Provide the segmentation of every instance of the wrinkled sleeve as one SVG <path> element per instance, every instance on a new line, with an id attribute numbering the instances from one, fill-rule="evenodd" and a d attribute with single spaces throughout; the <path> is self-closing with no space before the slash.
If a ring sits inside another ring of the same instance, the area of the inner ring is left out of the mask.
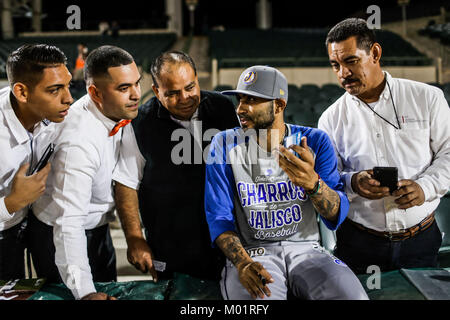
<path id="1" fill-rule="evenodd" d="M 52 177 L 51 184 L 52 188 L 51 192 L 53 200 L 48 209 L 57 217 L 54 226 L 55 261 L 63 281 L 72 292 L 75 298 L 79 299 L 89 293 L 96 292 L 89 263 L 87 248 L 87 240 L 84 225 L 87 218 L 91 196 L 92 183 L 100 165 L 100 157 L 99 152 L 91 143 L 79 142 L 63 146 L 56 152 L 52 164 L 52 170 L 56 173 Z"/>
<path id="2" fill-rule="evenodd" d="M 432 95 L 429 108 L 430 110 L 430 146 L 433 153 L 433 159 L 430 165 L 419 177 L 416 181 L 424 191 L 425 201 L 431 201 L 443 196 L 448 192 L 450 185 L 450 109 L 442 90 L 432 90 L 437 93 Z"/>
<path id="3" fill-rule="evenodd" d="M 325 112 L 320 118 L 318 122 L 318 128 L 324 131 L 328 136 L 330 140 L 334 150 L 337 160 L 337 168 L 344 186 L 344 190 L 347 196 L 349 201 L 352 201 L 358 194 L 353 191 L 351 184 L 351 180 L 353 175 L 358 172 L 354 171 L 345 171 L 343 163 L 340 155 L 336 148 L 336 144 L 334 134 L 332 127 L 330 123 L 331 119 L 330 113 Z"/>
<path id="4" fill-rule="evenodd" d="M 236 232 L 235 228 L 234 213 L 234 191 L 234 178 L 231 166 L 227 161 L 225 139 L 220 133 L 213 138 L 209 152 L 206 166 L 205 189 L 205 208 L 206 218 L 209 228 L 212 246 L 215 246 L 214 242 L 218 236 L 227 231 L 232 231 Z"/>
<path id="5" fill-rule="evenodd" d="M 0 197 L 0 223 L 5 222 L 12 219 L 14 216 L 14 214 L 10 214 L 7 209 L 5 203 L 5 197 Z"/>
<path id="6" fill-rule="evenodd" d="M 132 125 L 125 126 L 120 149 L 119 160 L 113 172 L 113 180 L 133 189 L 138 190 L 140 185 L 146 161 L 139 149 Z"/>

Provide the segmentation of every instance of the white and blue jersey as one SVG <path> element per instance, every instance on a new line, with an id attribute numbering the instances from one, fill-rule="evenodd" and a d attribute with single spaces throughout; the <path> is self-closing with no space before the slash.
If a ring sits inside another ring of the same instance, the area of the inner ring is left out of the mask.
<path id="1" fill-rule="evenodd" d="M 217 134 L 212 140 L 206 167 L 205 208 L 212 244 L 221 233 L 232 231 L 238 234 L 244 247 L 259 245 L 269 241 L 319 241 L 319 232 L 313 205 L 303 188 L 294 185 L 278 164 L 275 152 L 271 153 L 266 151 L 258 145 L 255 135 L 244 131 L 240 128 L 234 128 Z M 337 192 L 340 198 L 340 206 L 338 216 L 335 222 L 321 218 L 329 229 L 335 230 L 346 217 L 349 207 L 349 202 L 344 191 L 344 187 L 337 169 L 337 160 L 330 140 L 326 133 L 318 129 L 288 124 L 288 136 L 299 133 L 307 138 L 308 145 L 315 157 L 315 170 L 329 187 Z"/>

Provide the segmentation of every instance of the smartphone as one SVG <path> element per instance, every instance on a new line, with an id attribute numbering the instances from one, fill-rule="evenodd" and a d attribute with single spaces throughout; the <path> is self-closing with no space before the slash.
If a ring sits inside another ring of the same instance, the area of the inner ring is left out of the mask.
<path id="1" fill-rule="evenodd" d="M 392 192 L 398 189 L 397 185 L 398 179 L 398 171 L 397 167 L 375 167 L 373 168 L 374 178 L 379 181 L 381 186 L 385 187 L 389 187 L 389 190 L 392 195 Z"/>
<path id="2" fill-rule="evenodd" d="M 46 166 L 47 163 L 54 150 L 55 145 L 52 143 L 50 143 L 44 152 L 43 156 L 41 158 L 33 169 L 31 173 L 31 175 L 39 171 Z"/>
<path id="3" fill-rule="evenodd" d="M 284 147 L 286 148 L 292 153 L 296 156 L 300 158 L 299 154 L 293 150 L 288 148 L 290 147 L 290 146 L 295 144 L 296 145 L 300 145 L 302 136 L 301 132 L 297 132 L 297 133 L 291 135 L 285 138 L 283 142 Z"/>

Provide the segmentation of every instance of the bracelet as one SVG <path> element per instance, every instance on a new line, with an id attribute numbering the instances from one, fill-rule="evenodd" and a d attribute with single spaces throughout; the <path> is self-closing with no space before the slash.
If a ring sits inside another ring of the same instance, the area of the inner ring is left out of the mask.
<path id="1" fill-rule="evenodd" d="M 305 191 L 307 195 L 311 197 L 312 196 L 316 195 L 319 191 L 321 186 L 321 180 L 320 175 L 318 175 L 318 179 L 312 191 Z"/>

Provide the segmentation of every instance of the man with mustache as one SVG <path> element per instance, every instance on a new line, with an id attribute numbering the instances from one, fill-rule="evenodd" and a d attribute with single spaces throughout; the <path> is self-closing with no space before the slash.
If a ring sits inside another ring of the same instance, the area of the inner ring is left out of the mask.
<path id="1" fill-rule="evenodd" d="M 205 167 L 203 152 L 213 135 L 219 131 L 239 125 L 233 104 L 229 99 L 216 92 L 200 90 L 195 64 L 190 56 L 182 52 L 172 51 L 161 54 L 152 64 L 151 69 L 154 97 L 141 107 L 138 116 L 132 123 L 136 140 L 124 144 L 125 150 L 124 155 L 133 155 L 137 153 L 137 157 L 127 156 L 118 164 L 123 174 L 115 177 L 116 183 L 116 199 L 117 207 L 128 245 L 128 259 L 138 270 L 151 273 L 154 279 L 172 277 L 173 272 L 179 272 L 202 278 L 218 279 L 223 262 L 223 257 L 219 251 L 209 245 L 209 235 L 204 213 L 204 181 Z M 146 231 L 146 238 L 142 233 L 139 211 Z"/>
<path id="2" fill-rule="evenodd" d="M 26 218 L 29 206 L 33 202 L 44 192 L 46 180 L 50 171 L 50 163 L 37 173 L 31 174 L 33 169 L 46 147 L 45 137 L 55 129 L 55 123 L 63 122 L 73 101 L 69 89 L 71 76 L 66 66 L 66 57 L 62 51 L 56 47 L 43 44 L 31 45 L 27 44 L 22 46 L 10 54 L 7 60 L 6 68 L 9 86 L 0 91 L 0 149 L 0 178 L 0 278 L 5 280 L 25 278 L 24 257 L 24 233 L 27 222 Z"/>
<path id="3" fill-rule="evenodd" d="M 288 87 L 286 77 L 278 70 L 267 66 L 252 66 L 241 74 L 236 90 L 226 91 L 222 93 L 239 95 L 239 104 L 237 111 L 243 127 L 220 132 L 213 139 L 206 168 L 205 207 L 212 243 L 221 249 L 228 259 L 222 273 L 221 287 L 223 299 L 267 299 L 286 300 L 289 294 L 301 299 L 368 299 L 366 294 L 358 279 L 346 265 L 328 253 L 318 244 L 319 238 L 316 210 L 329 228 L 334 230 L 345 219 L 349 205 L 337 169 L 337 162 L 330 140 L 324 132 L 311 128 L 285 124 L 283 117 L 288 98 Z"/>
<path id="4" fill-rule="evenodd" d="M 84 73 L 88 93 L 74 104 L 70 115 L 52 139 L 56 146 L 54 157 L 51 161 L 53 169 L 48 179 L 46 192 L 33 206 L 29 221 L 29 230 L 30 248 L 36 272 L 39 277 L 45 277 L 51 282 L 64 282 L 69 288 L 76 299 L 98 300 L 115 299 L 95 290 L 94 282 L 103 282 L 116 281 L 116 260 L 108 223 L 114 220 L 113 176 L 115 171 L 122 145 L 126 143 L 127 137 L 132 135 L 131 126 L 125 126 L 138 114 L 138 105 L 141 96 L 140 83 L 141 76 L 132 56 L 123 49 L 113 46 L 101 46 L 90 53 L 86 59 Z"/>
<path id="5" fill-rule="evenodd" d="M 339 81 L 347 92 L 323 113 L 319 121 L 319 127 L 329 134 L 338 157 L 339 169 L 351 204 L 348 217 L 337 231 L 337 246 L 335 254 L 343 260 L 357 273 L 367 273 L 367 266 L 376 265 L 383 271 L 404 268 L 437 267 L 437 253 L 443 239 L 434 218 L 434 211 L 450 186 L 450 111 L 441 89 L 432 86 L 409 80 L 394 78 L 380 67 L 382 48 L 375 38 L 375 34 L 362 19 L 350 18 L 339 23 L 329 31 L 326 42 L 330 63 Z M 389 189 L 374 178 L 374 166 L 398 168 L 397 190 L 390 194 Z"/>

